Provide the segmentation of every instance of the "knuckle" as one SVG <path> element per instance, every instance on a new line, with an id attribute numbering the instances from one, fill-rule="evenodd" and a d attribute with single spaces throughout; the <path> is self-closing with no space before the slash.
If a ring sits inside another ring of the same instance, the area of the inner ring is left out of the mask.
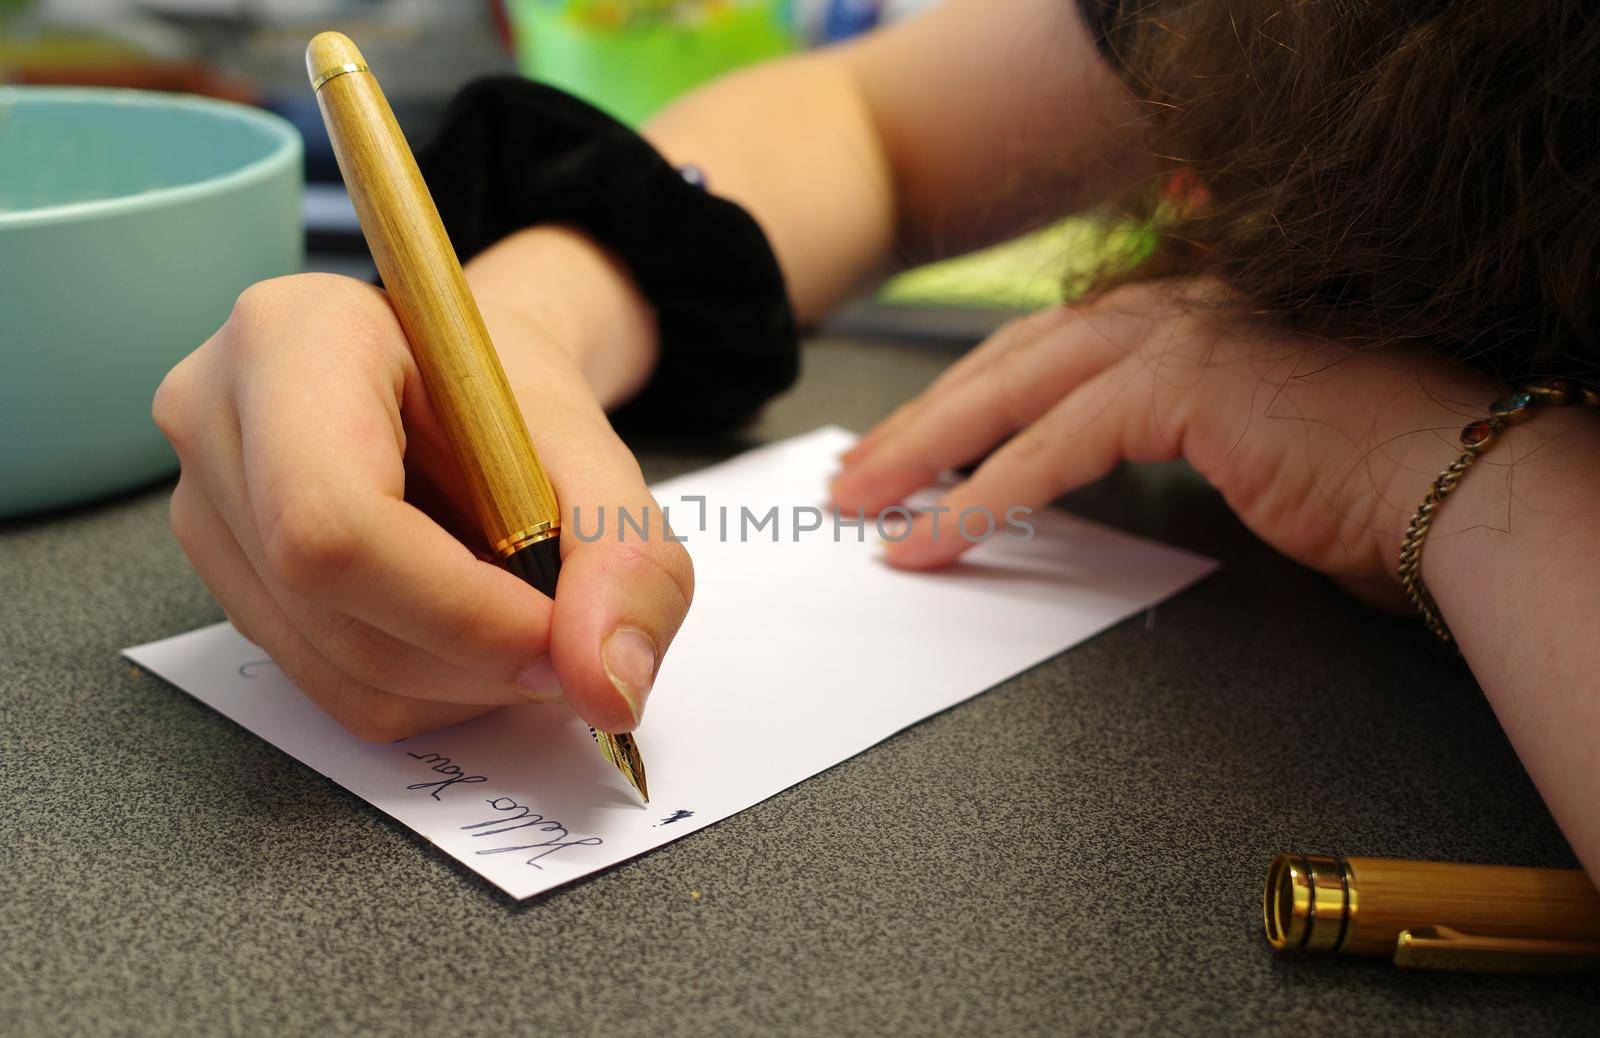
<path id="1" fill-rule="evenodd" d="M 283 308 L 286 298 L 296 293 L 299 280 L 304 275 L 290 275 L 254 283 L 244 289 L 236 299 L 227 323 L 234 327 L 248 327 L 265 317 Z"/>
<path id="2" fill-rule="evenodd" d="M 1082 305 L 1082 309 L 1087 310 L 1091 309 L 1109 313 L 1139 312 L 1147 309 L 1150 302 L 1150 287 L 1146 282 L 1136 281 L 1115 285 L 1086 299 Z"/>
<path id="3" fill-rule="evenodd" d="M 653 541 L 646 544 L 620 544 L 622 565 L 655 573 L 664 579 L 675 591 L 685 611 L 692 601 L 695 587 L 695 582 L 692 559 L 680 543 L 663 541 Z"/>
<path id="4" fill-rule="evenodd" d="M 325 501 L 314 494 L 300 493 L 290 497 L 263 531 L 262 542 L 265 559 L 273 575 L 292 591 L 313 597 L 331 590 L 359 555 L 360 543 L 348 521 Z"/>
<path id="5" fill-rule="evenodd" d="M 1025 334 L 1039 316 L 1038 312 L 1008 319 L 992 332 L 983 345 L 986 349 L 1003 349 L 1012 341 Z"/>
<path id="6" fill-rule="evenodd" d="M 245 319 L 262 314 L 270 314 L 332 292 L 338 292 L 349 279 L 341 276 L 319 273 L 302 273 L 275 277 L 256 282 L 244 289 L 237 298 L 233 310 L 233 316 Z"/>
<path id="7" fill-rule="evenodd" d="M 169 371 L 158 386 L 151 403 L 151 416 L 159 431 L 176 446 L 186 438 L 187 423 L 186 416 L 193 391 L 189 360 L 184 360 Z"/>
<path id="8" fill-rule="evenodd" d="M 1078 327 L 1085 318 L 1082 306 L 1071 304 L 1063 304 L 1045 309 L 1034 316 L 1037 322 L 1034 328 L 1041 334 L 1051 335 L 1069 331 Z"/>
<path id="9" fill-rule="evenodd" d="M 520 629 L 514 636 L 505 632 L 505 625 L 489 600 L 482 598 L 469 600 L 437 632 L 446 653 L 453 657 L 462 658 L 481 656 L 487 650 L 496 656 L 515 657 L 523 646 L 519 643 Z"/>
<path id="10" fill-rule="evenodd" d="M 234 338 L 236 347 L 247 348 L 260 338 L 253 333 L 287 319 L 300 323 L 326 316 L 358 331 L 368 327 L 376 328 L 386 315 L 391 326 L 394 322 L 378 289 L 352 278 L 324 273 L 302 273 L 264 280 L 248 287 L 238 296 L 228 320 L 228 327 L 238 333 Z"/>
<path id="11" fill-rule="evenodd" d="M 695 589 L 695 578 L 692 560 L 687 550 L 677 543 L 672 543 L 665 546 L 658 561 L 663 571 L 678 590 L 685 606 L 692 601 Z"/>
<path id="12" fill-rule="evenodd" d="M 223 603 L 223 611 L 227 622 L 247 640 L 259 644 L 258 639 L 251 626 L 239 612 Z"/>
<path id="13" fill-rule="evenodd" d="M 375 743 L 390 743 L 417 733 L 418 728 L 415 713 L 404 699 L 375 691 L 344 672 L 329 668 L 320 668 L 323 672 L 317 682 L 315 697 L 333 719 L 348 732 L 363 741 Z"/>
<path id="14" fill-rule="evenodd" d="M 1040 338 L 1053 338 L 1076 327 L 1084 319 L 1080 308 L 1072 303 L 1043 309 L 1014 320 L 1016 328 L 1015 333 L 1009 336 L 1005 344 L 1007 357 L 1027 351 Z"/>
<path id="15" fill-rule="evenodd" d="M 169 528 L 180 546 L 187 554 L 198 535 L 198 524 L 195 504 L 192 498 L 192 492 L 187 488 L 188 480 L 181 477 L 169 503 L 168 514 Z"/>
<path id="16" fill-rule="evenodd" d="M 352 734 L 368 743 L 392 743 L 416 734 L 420 729 L 412 711 L 389 700 L 371 697 L 364 703 L 359 711 L 345 718 L 335 718 Z"/>
<path id="17" fill-rule="evenodd" d="M 925 406 L 925 395 L 918 396 L 896 407 L 886 419 L 881 423 L 881 427 L 889 432 L 899 428 L 915 417 Z"/>
<path id="18" fill-rule="evenodd" d="M 1036 382 L 1017 366 L 1009 365 L 993 374 L 993 393 L 999 414 L 1009 428 L 1021 428 L 1035 417 L 1032 403 Z"/>
<path id="19" fill-rule="evenodd" d="M 993 332 L 977 348 L 972 356 L 976 366 L 985 366 L 1003 361 L 1010 356 L 1019 343 L 1029 340 L 1040 316 L 1036 313 L 1010 319 Z"/>
<path id="20" fill-rule="evenodd" d="M 1009 442 L 1004 453 L 1004 462 L 1014 467 L 1030 466 L 1038 463 L 1053 445 L 1054 435 L 1045 423 L 1035 423 L 1026 427 Z"/>
<path id="21" fill-rule="evenodd" d="M 320 647 L 324 654 L 353 677 L 368 685 L 379 688 L 388 686 L 401 650 L 391 637 L 369 624 L 344 613 L 333 613 L 325 623 Z"/>
<path id="22" fill-rule="evenodd" d="M 1059 316 L 1064 307 L 1050 306 L 1032 311 L 1014 319 L 1005 326 L 1008 330 L 1012 330 L 1015 337 L 1028 337 L 1051 325 Z"/>
<path id="23" fill-rule="evenodd" d="M 216 338 L 224 363 L 247 364 L 253 359 L 261 356 L 267 347 L 267 331 L 280 313 L 293 311 L 285 299 L 294 290 L 284 283 L 294 276 L 256 283 L 245 289 L 237 298 L 222 330 Z"/>

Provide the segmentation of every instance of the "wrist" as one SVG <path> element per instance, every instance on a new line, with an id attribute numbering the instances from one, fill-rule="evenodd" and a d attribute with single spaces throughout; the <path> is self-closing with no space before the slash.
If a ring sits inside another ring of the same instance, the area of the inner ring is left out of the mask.
<path id="1" fill-rule="evenodd" d="M 1307 435 L 1302 450 L 1316 470 L 1312 504 L 1319 511 L 1333 511 L 1337 521 L 1319 532 L 1320 548 L 1294 554 L 1334 577 L 1345 588 L 1371 604 L 1402 614 L 1414 612 L 1397 568 L 1409 523 L 1436 478 L 1461 452 L 1458 440 L 1461 427 L 1485 414 L 1497 391 L 1491 381 L 1454 367 L 1440 366 L 1422 355 L 1395 350 L 1360 354 L 1340 345 L 1328 354 L 1311 354 L 1312 370 L 1329 372 L 1327 379 L 1311 379 L 1286 398 L 1288 406 L 1305 415 L 1325 416 L 1322 436 Z M 1454 523 L 1470 507 L 1451 499 L 1440 518 L 1445 529 L 1460 530 Z"/>
<path id="2" fill-rule="evenodd" d="M 1563 582 L 1550 568 L 1568 554 L 1572 537 L 1585 537 L 1600 514 L 1600 489 L 1593 476 L 1600 471 L 1600 417 L 1587 407 L 1545 406 L 1537 408 L 1525 421 L 1506 426 L 1459 477 L 1455 487 L 1437 507 L 1423 546 L 1421 577 L 1456 639 L 1470 642 L 1497 619 L 1522 612 L 1531 598 L 1557 593 Z M 1459 432 L 1448 448 L 1454 453 L 1439 465 L 1441 471 L 1462 453 Z M 1468 420 L 1487 416 L 1486 406 Z"/>
<path id="3" fill-rule="evenodd" d="M 657 349 L 654 313 L 623 266 L 603 248 L 576 230 L 555 226 L 539 226 L 514 233 L 479 254 L 464 267 L 468 282 L 487 319 L 494 314 L 496 348 L 504 353 L 528 349 L 559 349 L 581 371 L 601 405 L 609 409 L 628 400 L 644 385 L 655 365 Z"/>

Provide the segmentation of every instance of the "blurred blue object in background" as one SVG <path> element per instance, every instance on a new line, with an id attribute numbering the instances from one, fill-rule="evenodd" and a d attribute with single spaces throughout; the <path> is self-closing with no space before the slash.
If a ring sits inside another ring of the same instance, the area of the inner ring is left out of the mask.
<path id="1" fill-rule="evenodd" d="M 876 28 L 882 15 L 882 0 L 830 0 L 825 12 L 822 28 L 822 40 L 829 43 L 844 40 Z"/>

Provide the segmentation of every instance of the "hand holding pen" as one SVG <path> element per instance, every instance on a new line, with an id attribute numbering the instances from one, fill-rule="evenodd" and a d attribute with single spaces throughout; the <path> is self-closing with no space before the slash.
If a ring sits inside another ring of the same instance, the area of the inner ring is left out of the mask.
<path id="1" fill-rule="evenodd" d="M 684 548 L 661 537 L 567 541 L 556 603 L 477 553 L 482 541 L 465 482 L 388 297 L 368 284 L 325 275 L 306 275 L 263 283 L 244 293 L 224 327 L 170 374 L 157 396 L 155 416 L 180 453 L 184 472 L 172 504 L 173 529 L 200 575 L 238 627 L 273 656 L 297 684 L 348 729 L 370 740 L 392 740 L 531 699 L 563 698 L 586 722 L 609 732 L 634 728 L 659 662 L 686 614 L 693 576 Z M 549 234 L 518 258 L 517 292 L 507 292 L 495 254 L 487 254 L 467 272 L 516 401 L 565 514 L 623 507 L 660 518 L 635 461 L 612 431 L 602 411 L 624 389 L 588 360 L 589 337 L 613 331 L 567 321 L 560 302 L 569 293 L 599 295 L 609 313 L 630 314 L 626 285 L 592 247 L 570 235 Z M 529 282 L 528 271 L 549 271 L 551 283 Z"/>

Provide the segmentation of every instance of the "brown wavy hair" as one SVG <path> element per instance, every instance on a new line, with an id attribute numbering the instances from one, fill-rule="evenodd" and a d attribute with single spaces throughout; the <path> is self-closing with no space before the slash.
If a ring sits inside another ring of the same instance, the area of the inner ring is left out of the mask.
<path id="1" fill-rule="evenodd" d="M 1221 275 L 1254 309 L 1305 330 L 1361 343 L 1418 342 L 1474 362 L 1500 379 L 1555 372 L 1591 378 L 1600 361 L 1600 4 L 1590 0 L 1123 0 L 1102 42 L 1154 122 L 1156 151 L 1203 186 L 1203 203 L 1174 208 L 1167 193 L 1141 188 L 1125 201 L 1131 214 L 1157 222 L 1161 244 L 1143 272 L 1206 272 Z"/>

